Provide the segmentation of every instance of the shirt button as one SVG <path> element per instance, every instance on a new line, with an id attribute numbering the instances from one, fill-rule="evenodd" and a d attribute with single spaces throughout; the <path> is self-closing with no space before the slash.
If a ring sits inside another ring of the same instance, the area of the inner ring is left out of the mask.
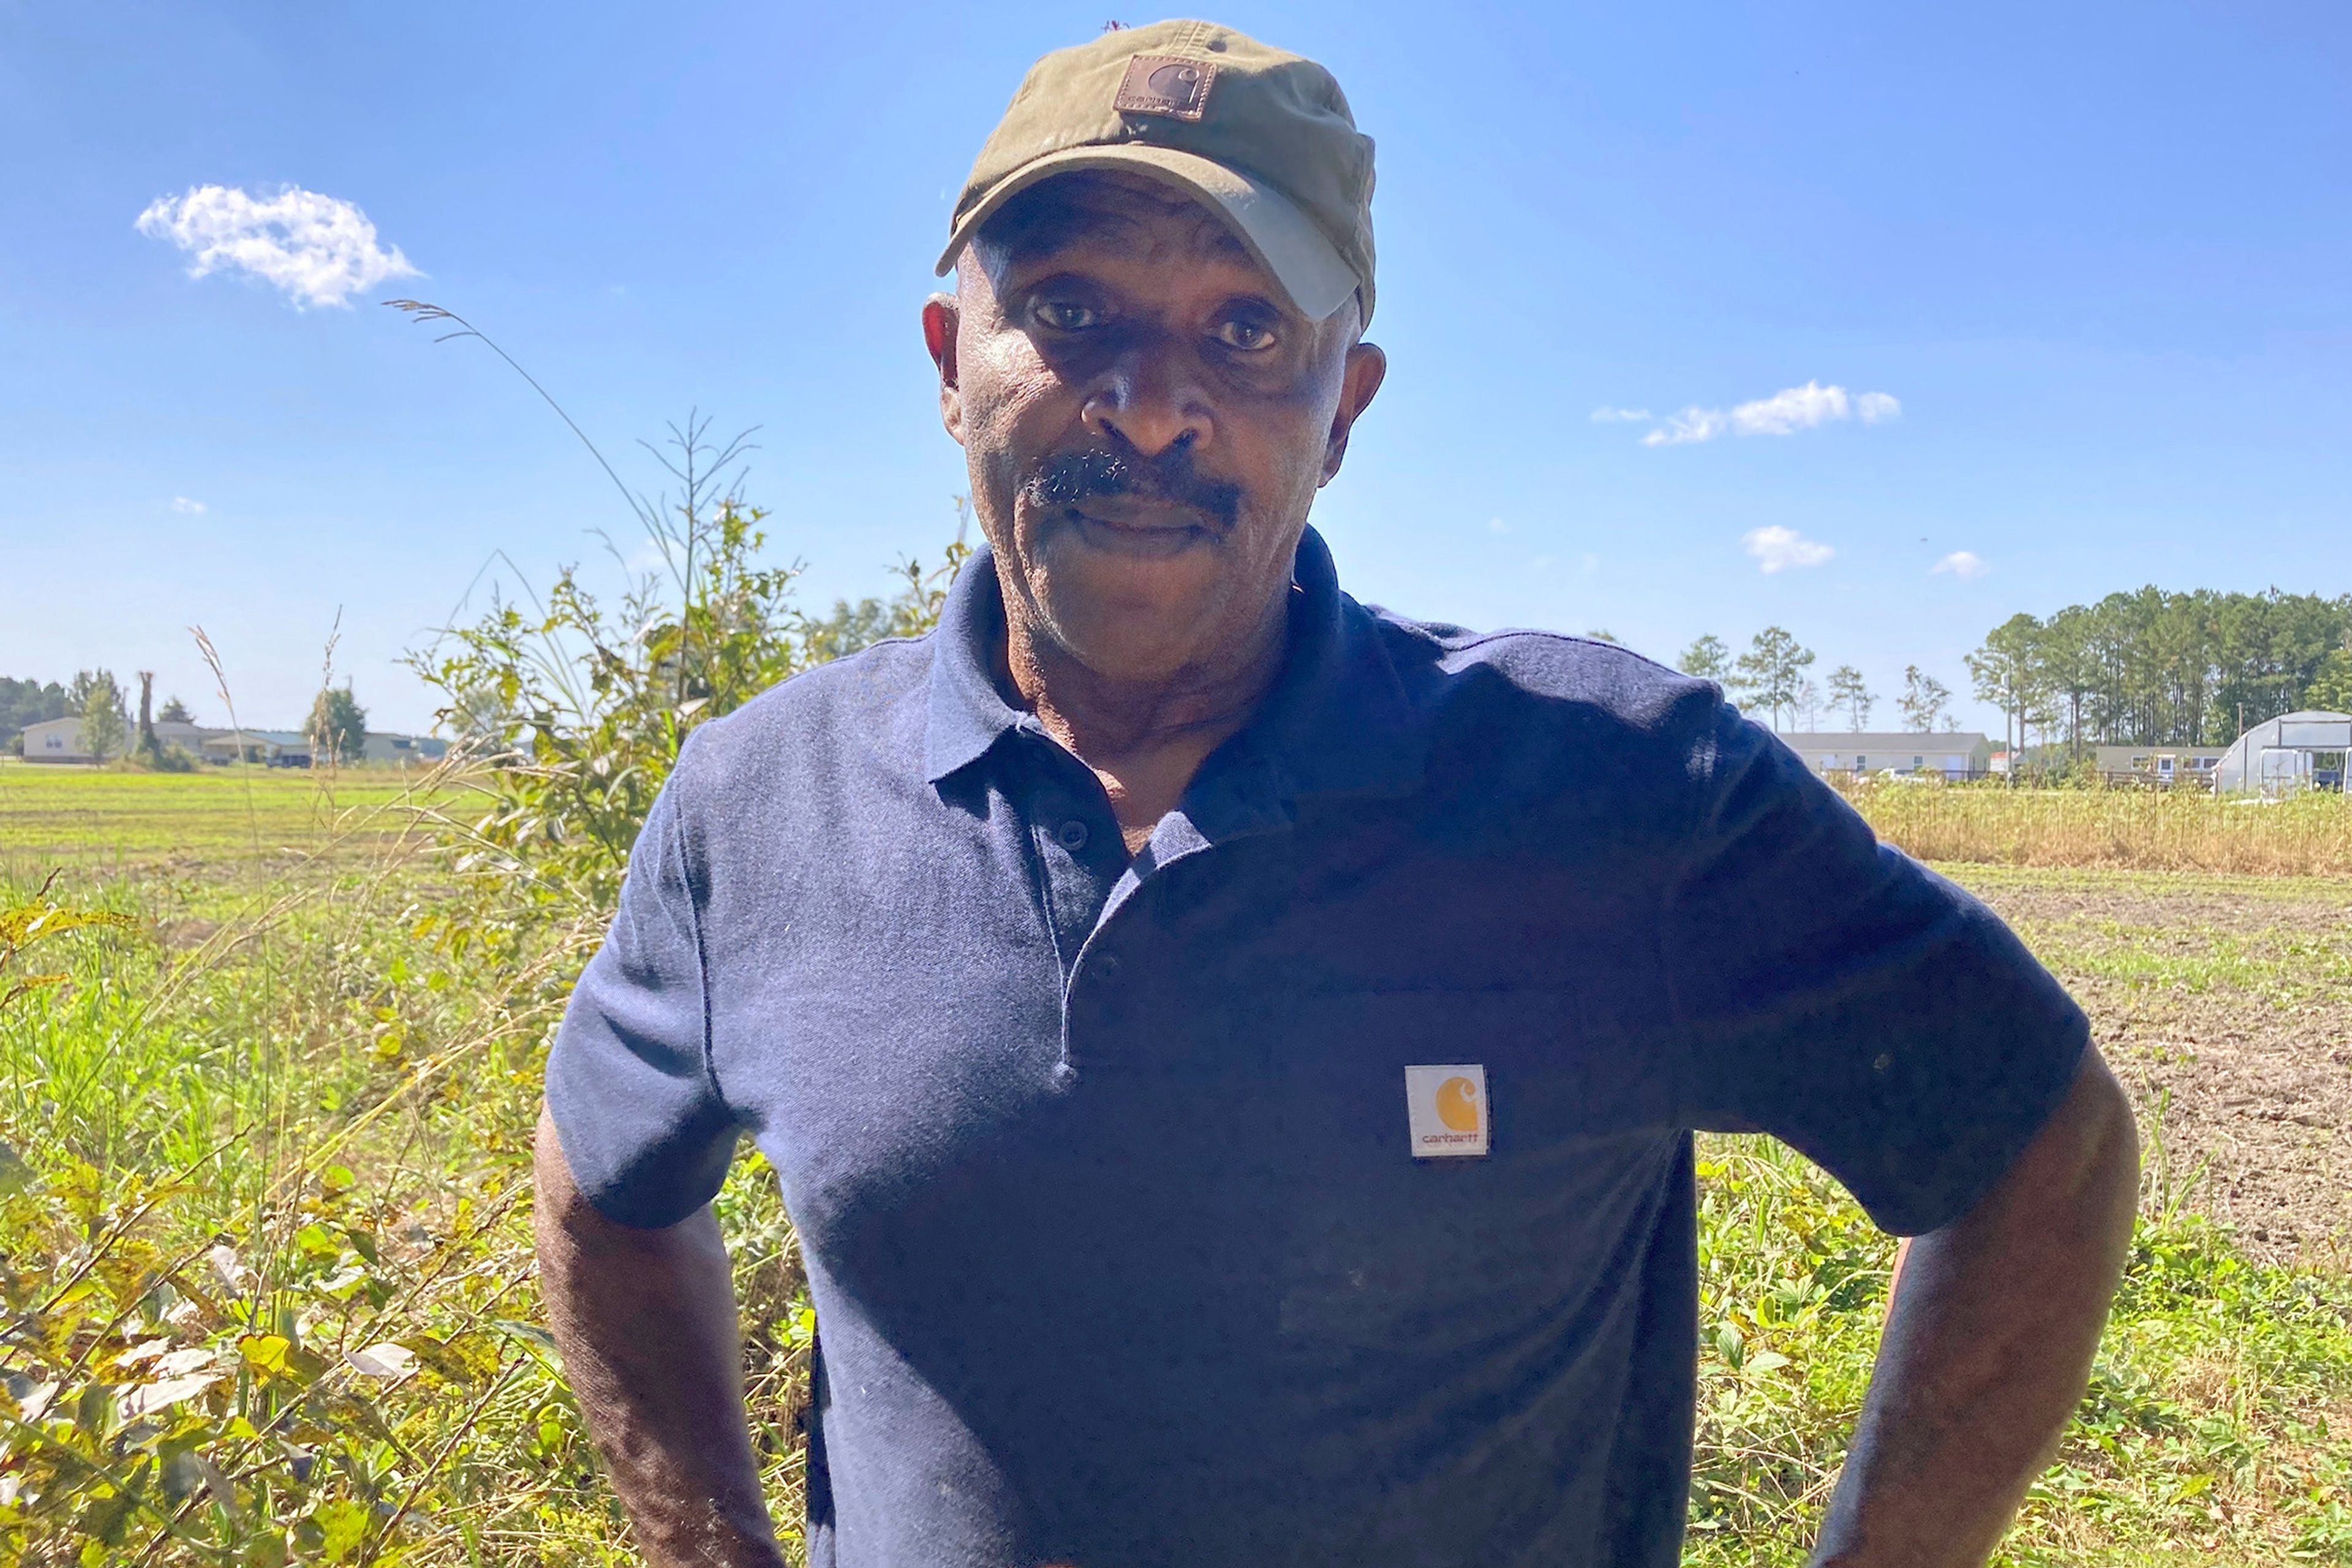
<path id="1" fill-rule="evenodd" d="M 1089 829 L 1082 820 L 1071 819 L 1063 823 L 1056 831 L 1056 838 L 1063 847 L 1074 854 L 1083 849 L 1089 838 Z"/>

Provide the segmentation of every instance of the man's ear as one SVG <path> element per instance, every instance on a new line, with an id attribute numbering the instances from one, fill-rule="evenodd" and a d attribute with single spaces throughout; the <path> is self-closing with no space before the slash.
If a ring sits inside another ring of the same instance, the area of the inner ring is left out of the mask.
<path id="1" fill-rule="evenodd" d="M 1346 453 L 1352 425 L 1370 405 L 1385 377 L 1386 363 L 1384 352 L 1375 344 L 1359 342 L 1348 350 L 1339 402 L 1328 434 L 1318 486 L 1328 484 L 1339 472 Z"/>
<path id="2" fill-rule="evenodd" d="M 960 303 L 951 294 L 939 293 L 929 297 L 922 310 L 922 322 L 926 345 L 939 373 L 941 417 L 946 431 L 961 444 L 963 440 L 962 416 L 957 353 Z"/>

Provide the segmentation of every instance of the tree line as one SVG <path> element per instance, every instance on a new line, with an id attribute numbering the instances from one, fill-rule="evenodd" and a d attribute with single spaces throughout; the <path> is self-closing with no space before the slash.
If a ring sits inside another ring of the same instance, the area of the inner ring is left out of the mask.
<path id="1" fill-rule="evenodd" d="M 2004 742 L 2019 748 L 2063 747 L 2076 754 L 2093 745 L 2226 745 L 2247 726 L 2300 708 L 2352 712 L 2352 595 L 2171 592 L 2151 586 L 2059 610 L 2043 619 L 2021 612 L 1993 629 L 1966 659 L 1972 693 L 2004 715 Z M 1865 731 L 1879 699 L 1854 667 L 1842 664 L 1818 685 L 1810 673 L 1817 657 L 1783 627 L 1766 626 L 1739 655 L 1712 634 L 1693 641 L 1676 662 L 1683 672 L 1715 680 L 1780 729 L 1834 726 Z M 1934 731 L 1952 723 L 1950 689 L 1913 665 L 1894 704 L 1906 731 Z"/>
<path id="2" fill-rule="evenodd" d="M 14 747 L 25 726 L 63 717 L 69 711 L 68 690 L 58 683 L 0 677 L 0 747 Z"/>
<path id="3" fill-rule="evenodd" d="M 2003 712 L 2005 731 L 2020 745 L 2063 745 L 2077 754 L 2089 745 L 2226 745 L 2248 726 L 2300 708 L 2352 711 L 2352 595 L 2170 592 L 2151 586 L 2059 610 L 2044 619 L 2020 613 L 1992 630 L 1968 662 L 1975 694 Z"/>

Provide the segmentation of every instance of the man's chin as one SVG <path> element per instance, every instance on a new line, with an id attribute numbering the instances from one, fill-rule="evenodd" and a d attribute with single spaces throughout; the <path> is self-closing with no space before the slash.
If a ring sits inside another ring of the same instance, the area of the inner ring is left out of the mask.
<path id="1" fill-rule="evenodd" d="M 1028 595 L 1043 614 L 1048 637 L 1083 665 L 1105 679 L 1148 683 L 1213 658 L 1220 607 L 1238 585 L 1231 579 L 1242 564 L 1211 528 L 1138 528 L 1066 515 L 1039 529 L 1025 564 Z"/>
<path id="2" fill-rule="evenodd" d="M 1046 637 L 1062 653 L 1105 680 L 1147 686 L 1162 682 L 1214 657 L 1214 637 L 1205 630 L 1212 619 L 1195 584 L 1181 584 L 1186 591 L 1151 593 L 1146 581 L 1157 563 L 1119 563 L 1115 566 L 1131 592 L 1108 593 L 1100 580 L 1077 585 L 1066 574 L 1040 598 Z"/>

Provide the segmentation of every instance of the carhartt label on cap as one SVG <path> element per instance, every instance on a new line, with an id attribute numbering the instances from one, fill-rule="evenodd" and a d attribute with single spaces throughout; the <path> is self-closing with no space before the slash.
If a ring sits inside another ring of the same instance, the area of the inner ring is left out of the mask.
<path id="1" fill-rule="evenodd" d="M 1411 1152 L 1416 1158 L 1484 1156 L 1489 1152 L 1489 1106 L 1483 1064 L 1408 1066 L 1404 1068 Z"/>
<path id="2" fill-rule="evenodd" d="M 1139 56 L 1131 60 L 1113 104 L 1119 111 L 1159 114 L 1195 122 L 1202 118 L 1216 68 L 1213 64 L 1168 57 Z"/>

